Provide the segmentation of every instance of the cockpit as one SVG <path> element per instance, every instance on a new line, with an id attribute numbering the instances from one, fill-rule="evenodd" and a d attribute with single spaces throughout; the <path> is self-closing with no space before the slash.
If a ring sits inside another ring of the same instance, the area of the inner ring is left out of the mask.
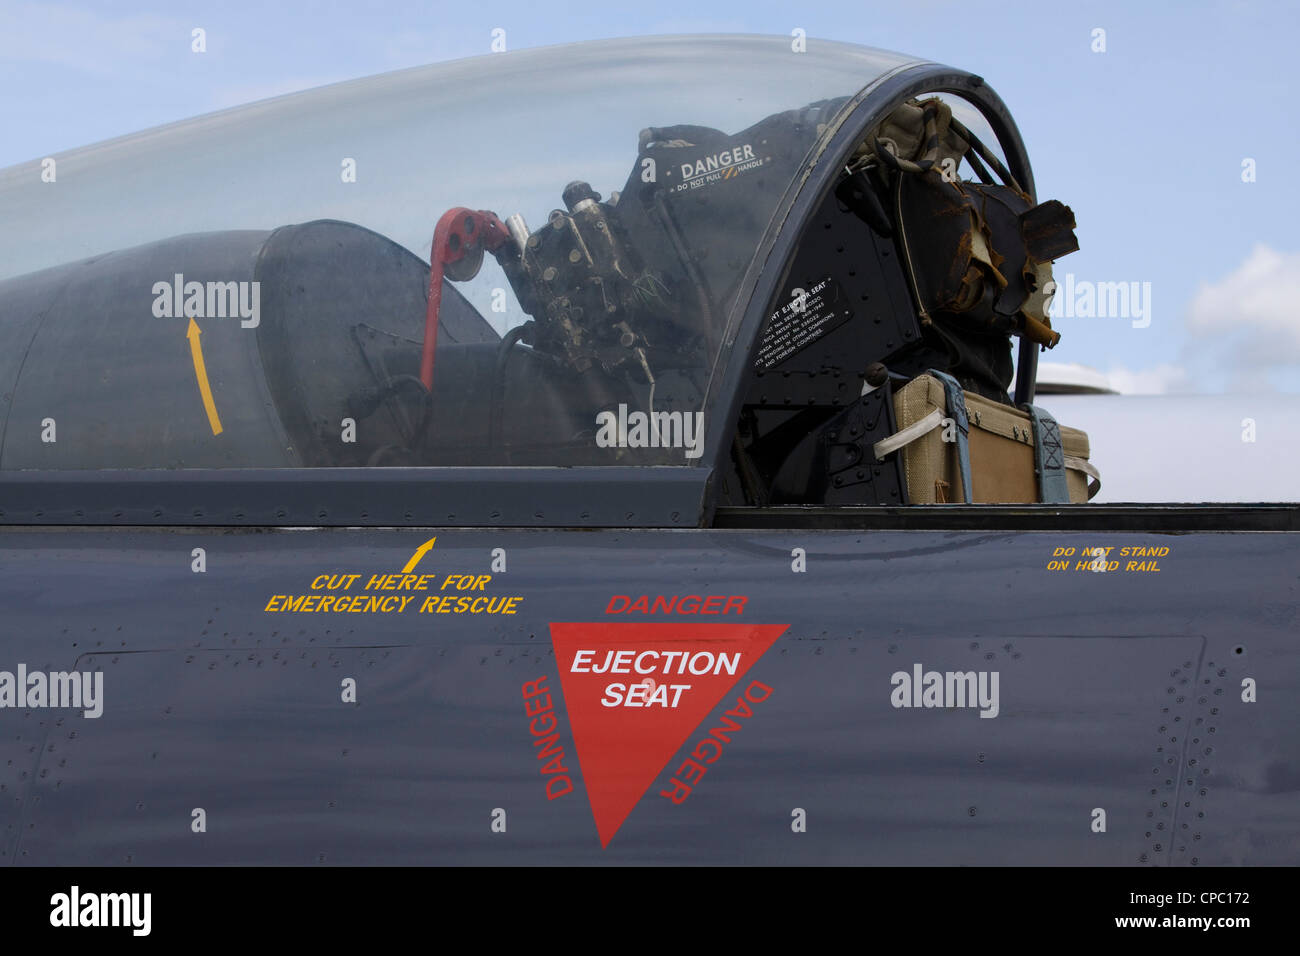
<path id="1" fill-rule="evenodd" d="M 1053 260 L 1077 248 L 1069 207 L 1035 201 L 1028 163 L 1007 110 L 979 78 L 888 52 L 823 41 L 804 51 L 780 37 L 661 37 L 525 51 L 410 70 L 256 103 L 0 171 L 0 218 L 24 225 L 0 237 L 0 409 L 5 421 L 0 470 L 665 466 L 713 469 L 723 504 L 1009 500 L 979 495 L 960 453 L 952 467 L 904 463 L 926 431 L 901 442 L 901 389 L 934 370 L 939 396 L 964 393 L 982 407 L 938 415 L 919 398 L 917 418 L 938 432 L 1020 415 L 1005 436 L 1033 457 L 1039 421 L 1020 408 L 1032 400 L 1034 356 L 1060 339 L 1046 318 Z M 1070 498 L 1086 500 L 1087 450 L 1076 441 L 1055 464 L 1074 461 Z"/>

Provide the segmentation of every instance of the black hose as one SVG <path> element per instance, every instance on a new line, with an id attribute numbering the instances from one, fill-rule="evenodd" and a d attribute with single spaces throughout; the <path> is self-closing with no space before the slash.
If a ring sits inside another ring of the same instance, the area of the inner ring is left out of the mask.
<path id="1" fill-rule="evenodd" d="M 528 323 L 524 323 L 509 330 L 503 338 L 498 349 L 495 363 L 489 421 L 488 442 L 489 450 L 495 446 L 500 429 L 504 398 L 504 374 L 508 361 L 510 351 L 525 333 Z"/>
<path id="2" fill-rule="evenodd" d="M 426 389 L 422 380 L 418 376 L 403 374 L 392 377 L 384 389 L 384 396 L 395 394 L 403 386 L 415 388 L 420 395 L 422 400 L 423 412 L 418 425 L 414 427 L 411 442 L 413 449 L 422 444 L 425 439 L 427 430 L 432 420 L 433 402 L 431 393 Z"/>

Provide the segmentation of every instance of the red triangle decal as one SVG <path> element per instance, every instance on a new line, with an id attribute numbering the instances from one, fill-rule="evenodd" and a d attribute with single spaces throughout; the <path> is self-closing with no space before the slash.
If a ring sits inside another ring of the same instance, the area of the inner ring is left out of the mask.
<path id="1" fill-rule="evenodd" d="M 597 622 L 593 623 L 551 623 L 550 628 L 571 730 L 602 847 L 606 846 L 669 760 L 789 625 Z"/>

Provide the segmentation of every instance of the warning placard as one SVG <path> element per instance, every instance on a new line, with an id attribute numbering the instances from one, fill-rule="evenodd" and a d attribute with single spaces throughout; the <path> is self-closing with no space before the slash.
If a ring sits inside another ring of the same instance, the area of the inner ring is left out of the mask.
<path id="1" fill-rule="evenodd" d="M 780 309 L 770 315 L 765 325 L 760 342 L 755 367 L 764 370 L 772 368 L 790 356 L 812 344 L 827 333 L 850 319 L 852 315 L 838 285 L 828 276 L 808 289 L 795 288 Z"/>
<path id="2" fill-rule="evenodd" d="M 602 846 L 607 844 L 671 758 L 725 696 L 786 629 L 786 625 L 595 622 L 550 624 L 551 634 L 575 746 Z"/>

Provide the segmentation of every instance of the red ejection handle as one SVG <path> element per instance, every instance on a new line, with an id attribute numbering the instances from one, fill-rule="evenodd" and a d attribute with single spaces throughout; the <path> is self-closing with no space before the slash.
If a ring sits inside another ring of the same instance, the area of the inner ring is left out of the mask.
<path id="1" fill-rule="evenodd" d="M 431 392 L 444 275 L 450 273 L 449 278 L 465 281 L 475 275 L 484 250 L 493 252 L 510 238 L 505 226 L 494 213 L 487 211 L 472 211 L 460 206 L 447 211 L 439 220 L 434 231 L 431 252 L 431 270 L 420 376 L 425 388 Z"/>

